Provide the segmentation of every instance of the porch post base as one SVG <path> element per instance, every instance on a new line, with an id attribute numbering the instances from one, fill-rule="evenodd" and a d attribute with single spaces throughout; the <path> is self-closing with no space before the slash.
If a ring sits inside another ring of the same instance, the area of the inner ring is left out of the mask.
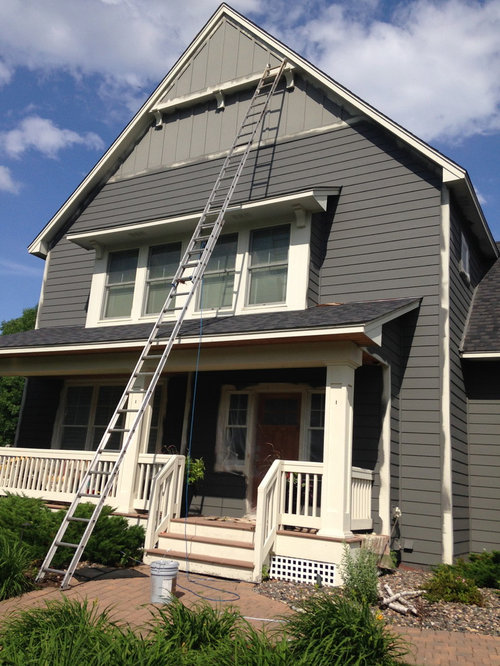
<path id="1" fill-rule="evenodd" d="M 349 530 L 344 531 L 342 530 L 337 530 L 329 528 L 323 528 L 318 530 L 318 536 L 324 537 L 328 537 L 343 540 L 353 538 L 354 536 L 353 532 Z"/>

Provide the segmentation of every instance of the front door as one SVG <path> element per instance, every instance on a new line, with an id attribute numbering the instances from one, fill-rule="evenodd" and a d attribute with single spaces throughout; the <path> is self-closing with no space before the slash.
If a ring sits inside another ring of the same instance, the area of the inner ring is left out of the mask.
<path id="1" fill-rule="evenodd" d="M 296 393 L 270 393 L 258 395 L 256 438 L 255 442 L 251 500 L 254 509 L 257 503 L 257 488 L 274 460 L 278 459 L 297 460 L 299 456 L 300 430 L 301 395 Z"/>

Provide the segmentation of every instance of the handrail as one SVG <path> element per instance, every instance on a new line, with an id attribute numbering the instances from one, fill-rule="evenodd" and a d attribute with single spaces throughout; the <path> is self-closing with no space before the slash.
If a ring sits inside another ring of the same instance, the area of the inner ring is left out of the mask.
<path id="1" fill-rule="evenodd" d="M 156 547 L 159 534 L 168 528 L 171 519 L 179 516 L 182 503 L 182 494 L 184 474 L 185 457 L 181 455 L 173 455 L 154 478 L 152 484 L 153 490 L 150 503 L 145 542 L 145 549 L 151 549 Z"/>
<path id="2" fill-rule="evenodd" d="M 257 499 L 256 526 L 254 554 L 254 573 L 253 578 L 256 582 L 261 580 L 263 564 L 273 544 L 278 526 L 281 516 L 281 472 L 284 460 L 275 460 L 264 477 L 258 488 Z"/>

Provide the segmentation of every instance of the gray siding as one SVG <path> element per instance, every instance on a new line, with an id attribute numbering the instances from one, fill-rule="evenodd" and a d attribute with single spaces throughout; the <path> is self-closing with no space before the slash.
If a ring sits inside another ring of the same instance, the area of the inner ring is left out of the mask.
<path id="1" fill-rule="evenodd" d="M 52 249 L 49 254 L 49 265 L 41 303 L 39 310 L 38 327 L 85 325 L 87 307 L 96 252 L 84 250 L 63 238 Z"/>
<path id="2" fill-rule="evenodd" d="M 469 432 L 470 496 L 470 550 L 474 552 L 480 552 L 484 549 L 489 550 L 500 549 L 500 438 L 500 396 L 493 400 L 481 399 L 470 399 L 468 405 Z"/>
<path id="3" fill-rule="evenodd" d="M 439 357 L 440 247 L 440 191 L 438 181 L 418 163 L 413 163 L 381 136 L 373 138 L 370 148 L 360 143 L 348 146 L 350 158 L 357 154 L 361 161 L 344 165 L 341 194 L 332 227 L 326 256 L 321 273 L 321 302 L 377 299 L 399 296 L 414 296 L 423 298 L 416 324 L 408 317 L 401 331 L 401 354 L 408 359 L 401 371 L 401 387 L 399 392 L 398 409 L 400 445 L 398 450 L 393 450 L 393 477 L 398 473 L 400 482 L 399 505 L 402 511 L 401 527 L 403 542 L 414 546 L 404 553 L 404 560 L 412 564 L 427 565 L 439 562 L 441 554 L 441 464 L 440 431 L 441 426 Z M 393 412 L 394 428 L 398 426 Z M 396 458 L 400 468 L 396 472 Z"/>
<path id="4" fill-rule="evenodd" d="M 452 456 L 453 527 L 454 545 L 454 556 L 466 555 L 469 551 L 470 536 L 469 531 L 469 457 L 467 437 L 467 404 L 462 366 L 459 353 L 474 289 L 487 268 L 480 260 L 480 253 L 464 222 L 461 218 L 452 200 L 452 208 L 450 236 L 450 403 Z M 466 234 L 470 252 L 471 276 L 470 285 L 460 274 L 461 242 L 462 233 Z"/>
<path id="5" fill-rule="evenodd" d="M 235 202 L 252 200 L 316 186 L 343 186 L 332 229 L 332 240 L 320 273 L 320 298 L 323 302 L 384 297 L 423 295 L 436 289 L 433 266 L 436 260 L 431 258 L 434 248 L 436 211 L 434 186 L 421 177 L 422 163 L 405 163 L 401 152 L 393 148 L 374 127 L 358 125 L 291 140 L 253 152 L 235 194 Z M 82 232 L 179 215 L 203 209 L 223 160 L 208 160 L 105 185 L 72 226 L 71 232 Z M 86 300 L 89 294 L 93 254 L 61 240 L 51 252 L 54 259 L 49 268 L 40 321 L 43 326 L 72 324 L 84 322 Z M 311 277 L 311 296 L 315 301 L 318 288 Z M 390 261 L 382 274 L 379 262 L 387 257 Z M 355 289 L 348 282 L 353 278 L 358 282 Z M 265 183 L 259 179 L 264 170 L 266 174 Z M 352 262 L 353 253 L 358 257 Z"/>

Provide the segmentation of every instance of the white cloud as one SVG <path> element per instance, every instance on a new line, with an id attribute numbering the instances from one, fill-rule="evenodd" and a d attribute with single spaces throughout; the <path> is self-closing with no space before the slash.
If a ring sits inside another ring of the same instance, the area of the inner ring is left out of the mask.
<path id="1" fill-rule="evenodd" d="M 397 0 L 390 2 L 383 0 L 271 0 L 235 0 L 232 4 L 313 62 L 341 83 L 424 139 L 454 142 L 464 137 L 500 130 L 500 0 Z M 21 66 L 36 70 L 63 70 L 80 78 L 98 74 L 92 81 L 103 97 L 129 109 L 137 108 L 139 99 L 162 78 L 219 4 L 219 0 L 46 0 L 2 0 L 0 4 L 0 56 L 5 63 L 0 68 L 0 83 L 6 82 L 14 69 Z"/>
<path id="2" fill-rule="evenodd" d="M 90 132 L 81 134 L 69 129 L 62 129 L 56 126 L 51 120 L 37 116 L 31 116 L 21 121 L 18 127 L 6 132 L 0 133 L 0 145 L 9 157 L 19 157 L 29 149 L 37 150 L 48 157 L 55 158 L 61 150 L 76 145 L 83 145 L 90 149 L 100 150 L 104 147 L 104 143 L 97 134 Z"/>
<path id="3" fill-rule="evenodd" d="M 319 14 L 301 25 L 288 26 L 283 36 L 338 81 L 418 135 L 428 140 L 437 139 L 452 141 L 465 137 L 500 130 L 500 0 L 473 2 L 469 0 L 449 0 L 438 2 L 416 0 L 410 2 L 393 3 L 393 13 L 389 18 L 381 16 L 382 2 L 362 3 L 362 13 L 339 4 L 323 5 Z"/>
<path id="4" fill-rule="evenodd" d="M 7 167 L 0 165 L 0 191 L 2 191 L 14 194 L 18 194 L 21 188 L 21 184 L 14 180 L 9 169 Z"/>
<path id="5" fill-rule="evenodd" d="M 0 86 L 4 85 L 10 82 L 12 75 L 12 71 L 4 62 L 0 60 Z"/>

